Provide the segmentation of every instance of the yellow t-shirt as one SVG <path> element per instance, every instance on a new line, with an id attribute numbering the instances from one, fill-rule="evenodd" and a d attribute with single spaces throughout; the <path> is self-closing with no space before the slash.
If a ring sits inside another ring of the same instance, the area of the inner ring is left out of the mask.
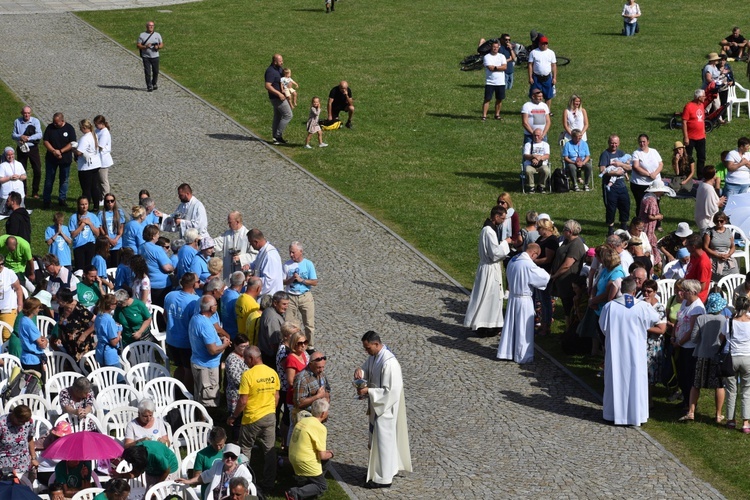
<path id="1" fill-rule="evenodd" d="M 327 429 L 316 417 L 306 417 L 301 420 L 295 425 L 289 448 L 289 459 L 294 469 L 295 474 L 299 476 L 309 477 L 318 476 L 323 474 L 321 461 L 317 452 L 326 450 Z"/>
<path id="2" fill-rule="evenodd" d="M 251 345 L 258 345 L 258 338 L 260 323 L 260 319 L 262 315 L 261 311 L 259 309 L 253 311 L 248 315 L 246 323 L 246 335 Z"/>
<path id="3" fill-rule="evenodd" d="M 248 395 L 248 400 L 243 413 L 242 421 L 242 425 L 250 424 L 269 414 L 275 413 L 275 408 L 276 404 L 275 395 L 280 389 L 280 383 L 278 375 L 275 370 L 263 364 L 259 364 L 244 372 L 241 379 L 239 390 L 239 395 Z"/>
<path id="4" fill-rule="evenodd" d="M 246 334 L 246 326 L 248 317 L 252 311 L 260 311 L 260 307 L 257 301 L 252 297 L 246 293 L 242 293 L 237 299 L 235 306 L 236 320 L 237 318 L 238 333 Z M 251 345 L 255 345 L 254 344 L 251 340 Z"/>

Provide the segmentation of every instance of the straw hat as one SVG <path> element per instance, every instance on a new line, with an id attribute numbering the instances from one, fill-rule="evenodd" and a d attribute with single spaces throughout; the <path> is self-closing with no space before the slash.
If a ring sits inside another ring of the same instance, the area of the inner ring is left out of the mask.
<path id="1" fill-rule="evenodd" d="M 711 62 L 720 60 L 720 59 L 719 55 L 715 52 L 713 52 L 708 55 L 708 61 Z"/>

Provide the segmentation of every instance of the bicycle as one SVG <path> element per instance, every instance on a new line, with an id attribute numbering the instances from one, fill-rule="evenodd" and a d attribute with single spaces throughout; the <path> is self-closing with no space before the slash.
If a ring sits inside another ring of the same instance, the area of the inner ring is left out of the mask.
<path id="1" fill-rule="evenodd" d="M 477 53 L 466 56 L 460 63 L 460 71 L 474 71 L 483 68 L 483 56 L 489 52 L 493 43 L 498 41 L 497 37 L 496 39 L 490 39 L 478 47 Z M 515 64 L 521 64 L 528 63 L 528 51 L 525 46 L 519 44 L 515 44 L 516 59 Z M 571 60 L 567 57 L 556 55 L 557 62 L 557 66 L 565 66 L 569 64 Z"/>

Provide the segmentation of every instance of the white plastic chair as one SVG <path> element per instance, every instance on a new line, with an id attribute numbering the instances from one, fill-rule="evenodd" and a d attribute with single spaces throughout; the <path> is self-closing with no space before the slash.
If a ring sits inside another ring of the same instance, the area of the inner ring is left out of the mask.
<path id="1" fill-rule="evenodd" d="M 96 360 L 95 356 L 96 352 L 94 351 L 89 351 L 82 356 L 79 361 L 78 365 L 80 370 L 83 374 L 87 375 L 93 371 L 101 367 L 100 363 Z"/>
<path id="2" fill-rule="evenodd" d="M 41 417 L 36 417 L 33 419 L 34 427 L 34 438 L 35 440 L 49 433 L 49 432 L 54 426 L 48 419 Z"/>
<path id="3" fill-rule="evenodd" d="M 21 367 L 20 359 L 13 355 L 6 353 L 0 354 L 0 358 L 3 362 L 3 366 L 0 366 L 0 391 L 4 390 L 7 385 L 13 370 Z"/>
<path id="4" fill-rule="evenodd" d="M 155 363 L 150 362 L 146 363 L 140 363 L 133 366 L 127 371 L 126 376 L 128 382 L 145 395 L 145 391 L 144 388 L 147 382 L 164 377 L 171 378 L 171 374 L 169 372 L 163 365 Z"/>
<path id="5" fill-rule="evenodd" d="M 182 478 L 189 479 L 189 472 L 193 467 L 197 456 L 197 452 L 193 452 L 187 455 L 181 459 L 181 455 L 175 452 L 179 462 L 180 462 L 180 474 Z"/>
<path id="6" fill-rule="evenodd" d="M 130 496 L 127 498 L 143 498 L 146 491 L 146 477 L 145 472 L 142 475 L 136 478 L 129 479 L 128 482 L 131 488 Z M 127 461 L 121 461 L 117 466 L 115 470 L 119 473 L 126 473 L 132 471 L 132 467 Z"/>
<path id="7" fill-rule="evenodd" d="M 107 268 L 106 272 L 107 276 L 107 279 L 114 285 L 117 271 L 117 267 L 113 267 L 111 268 Z"/>
<path id="8" fill-rule="evenodd" d="M 178 458 L 182 456 L 183 448 L 185 456 L 196 453 L 204 448 L 208 445 L 208 437 L 213 426 L 207 423 L 199 422 L 190 422 L 183 425 L 174 432 L 172 438 L 172 448 L 175 454 Z"/>
<path id="9" fill-rule="evenodd" d="M 141 363 L 151 362 L 164 365 L 168 370 L 168 358 L 164 350 L 156 343 L 148 341 L 136 341 L 124 348 L 121 357 L 124 367 L 127 371 L 131 366 Z"/>
<path id="10" fill-rule="evenodd" d="M 171 495 L 177 495 L 186 500 L 198 500 L 198 497 L 195 492 L 191 487 L 172 481 L 165 481 L 153 485 L 146 493 L 144 498 L 154 500 L 163 500 Z"/>
<path id="11" fill-rule="evenodd" d="M 99 417 L 101 421 L 111 409 L 123 406 L 136 406 L 138 402 L 141 398 L 141 394 L 134 388 L 128 385 L 122 384 L 116 384 L 100 390 L 96 398 L 96 403 L 99 409 Z"/>
<path id="12" fill-rule="evenodd" d="M 80 491 L 73 496 L 71 500 L 94 500 L 95 496 L 104 491 L 104 488 L 96 488 L 92 487 Z"/>
<path id="13" fill-rule="evenodd" d="M 5 336 L 5 332 L 7 329 L 9 335 L 14 331 L 13 327 L 7 323 L 3 321 L 0 321 L 0 335 L 1 333 L 4 337 Z M 5 352 L 5 349 L 2 351 Z"/>
<path id="14" fill-rule="evenodd" d="M 731 121 L 733 112 L 735 105 L 737 108 L 737 117 L 739 117 L 741 112 L 741 108 L 743 104 L 746 104 L 748 109 L 748 118 L 750 118 L 750 90 L 746 89 L 741 85 L 735 81 L 735 84 L 730 86 L 728 90 L 727 105 L 729 106 L 727 115 L 728 121 Z"/>
<path id="15" fill-rule="evenodd" d="M 734 291 L 737 287 L 743 285 L 746 279 L 746 276 L 742 274 L 734 274 L 722 277 L 718 282 L 718 285 L 724 295 L 725 298 L 731 305 Z"/>
<path id="16" fill-rule="evenodd" d="M 153 400 L 158 410 L 165 407 L 176 400 L 175 396 L 177 390 L 187 399 L 192 400 L 193 397 L 181 381 L 171 377 L 161 377 L 150 380 L 144 385 L 143 392 L 143 396 Z"/>
<path id="17" fill-rule="evenodd" d="M 743 265 L 746 272 L 750 271 L 750 242 L 744 232 L 740 227 L 729 224 L 727 224 L 725 228 L 732 230 L 735 239 L 740 238 L 744 243 L 743 249 L 738 246 L 735 247 L 735 252 L 731 255 L 737 262 L 739 268 L 741 269 Z"/>
<path id="18" fill-rule="evenodd" d="M 4 411 L 9 412 L 18 405 L 26 405 L 30 407 L 33 417 L 35 418 L 39 417 L 47 419 L 51 408 L 50 407 L 47 401 L 44 397 L 34 394 L 24 394 L 17 396 L 10 399 L 5 406 Z"/>
<path id="19" fill-rule="evenodd" d="M 192 400 L 178 400 L 180 401 L 175 401 L 160 409 L 157 406 L 157 416 L 165 418 L 172 409 L 177 409 L 181 417 L 183 423 L 194 422 L 205 422 L 213 426 L 213 420 L 208 413 L 204 406 L 199 403 Z M 199 414 L 199 418 L 194 417 L 196 410 Z"/>
<path id="20" fill-rule="evenodd" d="M 51 377 L 56 374 L 67 371 L 80 371 L 80 368 L 74 358 L 65 353 L 57 351 L 52 351 L 47 354 L 47 359 L 46 363 L 47 369 L 47 378 Z"/>
<path id="21" fill-rule="evenodd" d="M 151 315 L 152 321 L 150 327 L 150 334 L 156 339 L 163 350 L 166 351 L 166 331 L 160 331 L 158 326 L 159 322 L 158 319 L 162 318 L 163 323 L 164 313 L 164 309 L 158 305 L 149 304 L 147 306 Z"/>
<path id="22" fill-rule="evenodd" d="M 138 411 L 136 407 L 130 406 L 120 406 L 110 410 L 104 418 L 102 422 L 106 434 L 122 442 L 124 441 L 126 428 L 129 422 L 138 417 Z"/>
<path id="23" fill-rule="evenodd" d="M 107 366 L 96 369 L 90 373 L 87 377 L 99 392 L 108 387 L 123 383 L 126 379 L 126 372 L 120 368 Z"/>
<path id="24" fill-rule="evenodd" d="M 82 419 L 76 416 L 72 416 L 66 413 L 61 414 L 55 422 L 55 426 L 61 422 L 68 422 L 71 426 L 74 432 L 89 430 L 91 429 L 91 422 L 98 432 L 104 434 L 105 429 L 101 422 L 93 413 L 87 415 Z"/>
<path id="25" fill-rule="evenodd" d="M 56 398 L 63 389 L 71 387 L 74 381 L 78 378 L 84 377 L 83 375 L 77 372 L 66 371 L 64 372 L 57 373 L 47 379 L 45 389 L 45 395 L 50 406 L 54 410 L 57 415 L 61 414 L 62 410 L 59 406 L 59 397 Z"/>
<path id="26" fill-rule="evenodd" d="M 52 318 L 38 314 L 36 320 L 36 325 L 40 332 L 42 336 L 47 337 L 51 334 L 57 322 Z"/>
<path id="27" fill-rule="evenodd" d="M 659 298 L 659 302 L 666 307 L 668 301 L 674 294 L 674 285 L 677 280 L 671 279 L 661 279 L 657 281 Z"/>

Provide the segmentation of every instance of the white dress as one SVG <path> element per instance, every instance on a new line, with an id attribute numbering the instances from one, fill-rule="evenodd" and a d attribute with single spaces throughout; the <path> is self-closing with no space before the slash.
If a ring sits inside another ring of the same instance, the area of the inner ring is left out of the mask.
<path id="1" fill-rule="evenodd" d="M 502 272 L 502 261 L 510 253 L 509 244 L 505 241 L 499 242 L 496 230 L 491 226 L 485 226 L 482 230 L 479 241 L 479 255 L 480 261 L 464 321 L 464 326 L 476 330 L 480 328 L 499 328 L 503 326 L 502 305 L 503 301 Z"/>
<path id="2" fill-rule="evenodd" d="M 507 269 L 508 288 L 510 293 L 506 313 L 507 320 L 505 324 L 497 351 L 497 359 L 511 359 L 518 363 L 529 363 L 533 361 L 534 355 L 534 323 L 535 309 L 533 297 L 533 288 L 544 290 L 549 282 L 550 275 L 544 270 L 536 265 L 527 253 L 523 252 L 511 260 Z"/>

